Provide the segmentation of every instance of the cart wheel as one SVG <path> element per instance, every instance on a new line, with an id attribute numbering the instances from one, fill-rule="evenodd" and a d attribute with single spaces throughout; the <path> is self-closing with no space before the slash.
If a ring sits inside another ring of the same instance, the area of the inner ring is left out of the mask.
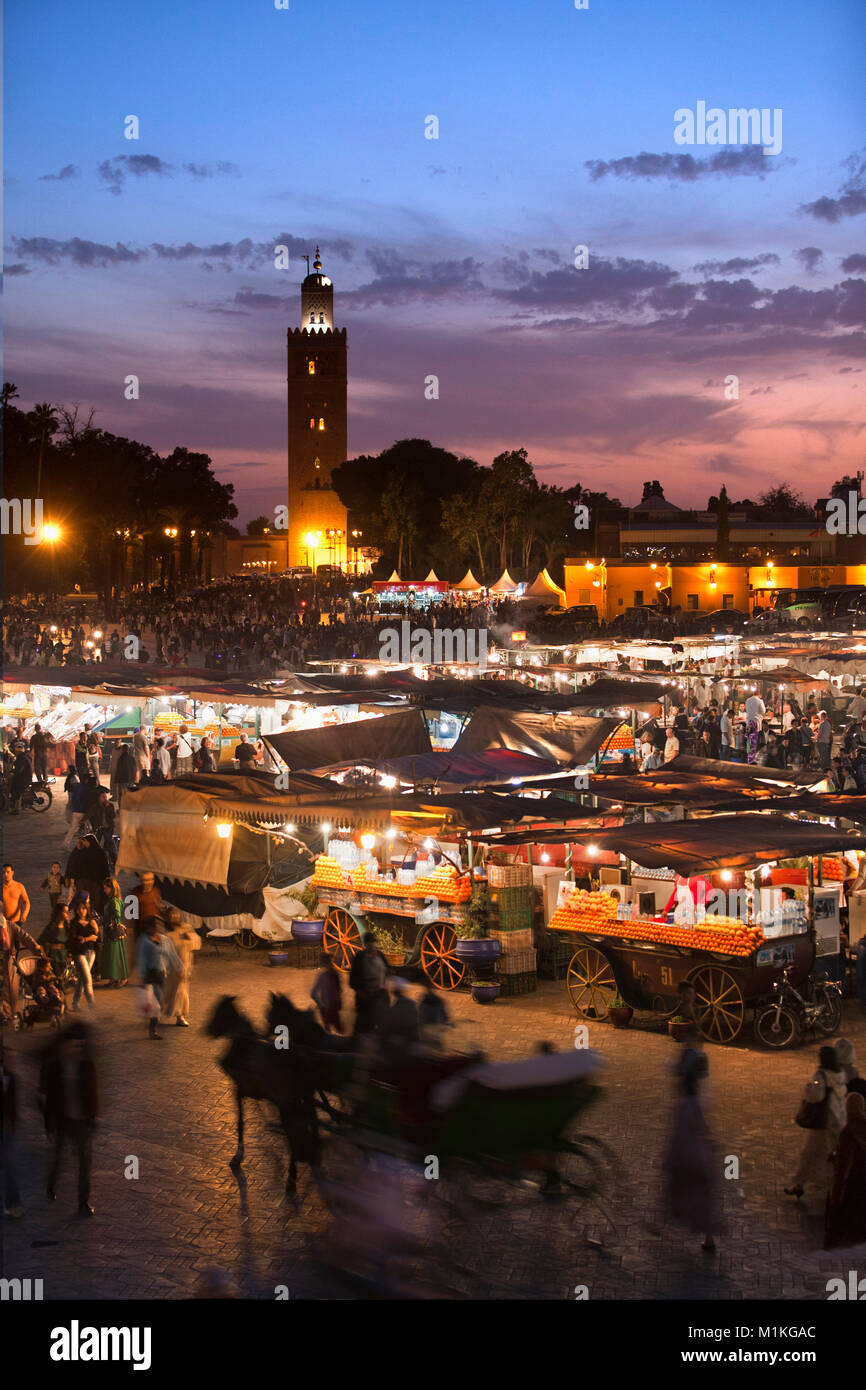
<path id="1" fill-rule="evenodd" d="M 255 949 L 258 944 L 259 939 L 251 929 L 239 929 L 235 934 L 234 938 L 239 947 L 250 950 Z"/>
<path id="2" fill-rule="evenodd" d="M 436 923 L 428 928 L 421 943 L 420 954 L 422 968 L 434 987 L 441 989 L 452 989 L 457 987 L 464 978 L 465 966 L 456 954 L 456 933 L 452 927 L 442 923 Z"/>
<path id="3" fill-rule="evenodd" d="M 695 990 L 696 1022 L 701 1033 L 708 1040 L 726 1044 L 732 1042 L 739 1034 L 743 1026 L 745 1011 L 745 1003 L 740 985 L 728 970 L 715 966 L 703 966 L 688 978 Z"/>
<path id="4" fill-rule="evenodd" d="M 323 932 L 323 947 L 338 970 L 348 972 L 353 958 L 361 949 L 361 934 L 354 918 L 345 908 L 335 907 L 330 910 L 326 919 Z"/>
<path id="5" fill-rule="evenodd" d="M 51 806 L 53 799 L 51 792 L 47 787 L 34 787 L 30 804 L 33 810 L 37 812 L 44 812 Z"/>
<path id="6" fill-rule="evenodd" d="M 576 952 L 568 966 L 567 977 L 567 987 L 573 1006 L 582 1017 L 596 1021 L 606 1018 L 612 1003 L 619 993 L 612 965 L 608 958 L 594 947 L 581 947 Z"/>

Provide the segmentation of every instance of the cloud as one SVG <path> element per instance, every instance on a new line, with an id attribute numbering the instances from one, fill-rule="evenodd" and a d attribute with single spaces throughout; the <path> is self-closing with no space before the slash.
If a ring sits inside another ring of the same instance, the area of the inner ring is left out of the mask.
<path id="1" fill-rule="evenodd" d="M 695 272 L 713 275 L 742 274 L 748 271 L 755 271 L 769 265 L 776 265 L 780 263 L 780 257 L 774 253 L 763 253 L 750 258 L 738 257 L 732 258 L 726 261 L 708 261 L 697 264 L 692 268 Z"/>
<path id="2" fill-rule="evenodd" d="M 483 286 L 480 276 L 481 266 L 473 257 L 466 257 L 461 260 L 445 260 L 425 263 L 405 258 L 392 248 L 368 250 L 367 258 L 375 273 L 375 279 L 354 290 L 343 292 L 342 299 L 357 307 L 369 307 L 376 304 L 393 305 L 407 303 L 414 300 L 434 300 L 481 290 Z"/>
<path id="3" fill-rule="evenodd" d="M 80 170 L 75 164 L 67 164 L 61 168 L 59 172 L 55 174 L 48 174 L 41 176 L 39 181 L 65 181 L 80 175 Z"/>
<path id="4" fill-rule="evenodd" d="M 245 287 L 236 293 L 232 302 L 246 309 L 278 309 L 285 311 L 297 303 L 295 298 L 290 299 L 276 295 L 255 291 L 250 287 Z"/>
<path id="5" fill-rule="evenodd" d="M 849 273 L 866 272 L 866 255 L 858 253 L 854 253 L 841 261 L 841 268 L 844 272 Z"/>
<path id="6" fill-rule="evenodd" d="M 851 155 L 845 162 L 850 172 L 850 176 L 842 186 L 839 196 L 835 197 L 824 196 L 811 203 L 801 205 L 800 210 L 818 219 L 835 224 L 844 218 L 859 215 L 866 212 L 866 158 L 861 155 Z"/>
<path id="7" fill-rule="evenodd" d="M 761 146 L 749 146 L 743 149 L 725 149 L 703 158 L 697 158 L 689 154 L 657 154 L 642 152 L 636 156 L 625 156 L 611 161 L 595 160 L 584 161 L 592 180 L 597 181 L 609 175 L 621 178 L 667 179 L 672 181 L 691 182 L 703 177 L 750 175 L 763 176 L 786 161 L 770 161 L 763 154 Z"/>
<path id="8" fill-rule="evenodd" d="M 823 251 L 818 248 L 813 246 L 809 246 L 794 251 L 794 257 L 803 267 L 807 273 L 813 274 L 820 265 L 824 257 Z"/>
<path id="9" fill-rule="evenodd" d="M 235 262 L 239 264 L 247 264 L 261 259 L 266 247 L 272 258 L 274 253 L 274 247 L 279 242 L 260 244 L 253 243 L 251 239 L 246 238 L 238 242 L 226 242 L 204 246 L 190 242 L 175 246 L 158 243 L 153 243 L 152 248 L 158 259 L 181 261 L 205 257 L 214 260 Z"/>
<path id="10" fill-rule="evenodd" d="M 97 173 L 100 179 L 107 184 L 111 193 L 115 195 L 120 194 L 128 174 L 138 178 L 151 174 L 163 177 L 170 177 L 174 167 L 154 155 L 145 155 L 135 154 L 118 156 L 110 160 L 102 161 L 97 167 Z"/>
<path id="11" fill-rule="evenodd" d="M 497 297 L 513 304 L 546 308 L 565 308 L 601 304 L 623 308 L 634 304 L 642 292 L 669 285 L 678 278 L 677 272 L 660 263 L 618 258 L 611 260 L 596 257 L 586 269 L 578 270 L 573 267 L 564 267 L 546 272 L 532 271 L 524 284 L 512 289 L 494 291 Z"/>
<path id="12" fill-rule="evenodd" d="M 3 275 L 7 277 L 19 277 L 31 273 L 30 268 L 21 262 L 3 266 Z"/>
<path id="13" fill-rule="evenodd" d="M 49 265 L 57 265 L 66 259 L 81 267 L 98 268 L 140 261 L 147 258 L 147 252 L 135 249 L 118 241 L 114 247 L 75 237 L 65 241 L 42 237 L 27 238 L 13 238 L 13 245 L 18 254 L 32 261 L 39 261 Z"/>
<path id="14" fill-rule="evenodd" d="M 201 179 L 222 176 L 240 177 L 240 170 L 236 164 L 226 161 L 217 161 L 216 165 L 200 164 L 189 162 L 183 164 L 183 169 L 195 178 Z"/>

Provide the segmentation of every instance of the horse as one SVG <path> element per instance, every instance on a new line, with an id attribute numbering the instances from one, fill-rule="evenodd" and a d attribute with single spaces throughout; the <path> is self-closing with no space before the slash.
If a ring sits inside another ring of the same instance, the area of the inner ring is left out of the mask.
<path id="1" fill-rule="evenodd" d="M 205 1030 L 209 1036 L 229 1038 L 231 1044 L 219 1063 L 235 1087 L 237 1110 L 237 1148 L 229 1166 L 236 1171 L 240 1169 L 245 1155 L 243 1101 L 248 1098 L 267 1100 L 276 1106 L 287 1143 L 289 1163 L 285 1192 L 293 1193 L 297 1185 L 297 1159 L 317 1168 L 321 1157 L 321 1144 L 314 1101 L 314 1086 L 303 1058 L 280 1050 L 275 1044 L 260 1036 L 249 1019 L 235 1004 L 235 996 L 225 995 L 216 1004 Z"/>
<path id="2" fill-rule="evenodd" d="M 271 992 L 266 1025 L 267 1035 L 276 1035 L 278 1046 L 283 1036 L 278 1030 L 285 1029 L 288 1046 L 284 1055 L 291 1057 L 302 1064 L 326 1114 L 334 1119 L 335 1113 L 325 1094 L 339 1095 L 347 1090 L 351 1082 L 358 1060 L 356 1041 L 352 1038 L 331 1034 L 320 1025 L 313 1009 L 299 1009 L 288 995 Z"/>

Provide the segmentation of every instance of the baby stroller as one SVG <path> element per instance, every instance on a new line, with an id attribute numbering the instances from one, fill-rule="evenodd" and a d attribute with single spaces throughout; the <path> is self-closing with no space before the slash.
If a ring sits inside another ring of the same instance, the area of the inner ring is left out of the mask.
<path id="1" fill-rule="evenodd" d="M 18 957 L 16 963 L 20 979 L 20 1008 L 13 1022 L 15 1029 L 31 1030 L 35 1024 L 43 1022 L 55 1029 L 60 1028 L 66 1006 L 63 992 L 50 961 L 44 956 L 37 956 L 30 952 L 22 952 Z"/>

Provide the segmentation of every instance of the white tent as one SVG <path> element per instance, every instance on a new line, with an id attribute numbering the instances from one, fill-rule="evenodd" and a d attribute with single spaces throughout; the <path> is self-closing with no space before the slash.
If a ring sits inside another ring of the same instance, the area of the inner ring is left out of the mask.
<path id="1" fill-rule="evenodd" d="M 470 568 L 464 577 L 459 582 L 452 585 L 452 590 L 466 592 L 480 592 L 483 587 L 475 578 Z"/>
<path id="2" fill-rule="evenodd" d="M 561 607 L 566 606 L 566 596 L 565 591 L 555 584 L 545 567 L 537 576 L 532 585 L 528 586 L 524 593 L 523 598 L 544 598 L 555 599 Z"/>
<path id="3" fill-rule="evenodd" d="M 490 587 L 490 593 L 495 594 L 507 594 L 514 593 L 518 587 L 517 583 L 511 578 L 507 566 L 499 580 Z"/>
<path id="4" fill-rule="evenodd" d="M 403 582 L 398 574 L 395 568 L 386 583 L 401 583 Z"/>
<path id="5" fill-rule="evenodd" d="M 425 579 L 421 583 L 436 583 L 440 582 L 438 577 L 435 573 L 435 569 L 431 568 Z"/>

